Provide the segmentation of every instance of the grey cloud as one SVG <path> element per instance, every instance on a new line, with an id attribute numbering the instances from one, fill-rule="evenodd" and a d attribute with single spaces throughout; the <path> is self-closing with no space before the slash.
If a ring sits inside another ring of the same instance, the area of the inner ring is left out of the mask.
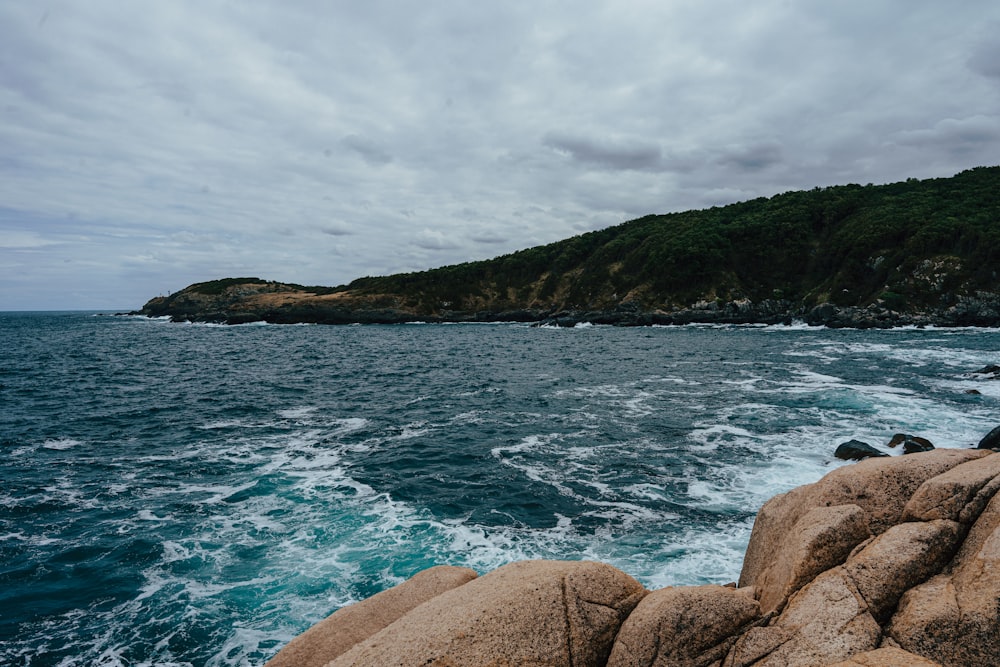
<path id="1" fill-rule="evenodd" d="M 981 40 L 974 48 L 968 62 L 969 67 L 975 72 L 987 77 L 1000 78 L 1000 39 L 997 38 L 997 34 L 1000 29 L 1000 23 L 993 23 L 987 32 L 989 36 Z"/>
<path id="2" fill-rule="evenodd" d="M 439 230 L 433 230 L 425 228 L 419 232 L 413 240 L 413 244 L 421 248 L 432 250 L 443 250 L 456 248 L 460 246 L 455 240 Z"/>
<path id="3" fill-rule="evenodd" d="M 790 3 L 780 0 L 621 4 L 603 0 L 574 5 L 517 3 L 283 3 L 267 0 L 239 5 L 182 0 L 142 4 L 92 0 L 82 3 L 0 3 L 0 266 L 4 275 L 26 278 L 15 290 L 0 291 L 0 308 L 136 306 L 155 293 L 223 275 L 255 275 L 305 284 L 340 284 L 366 274 L 422 269 L 510 252 L 643 215 L 728 202 L 818 185 L 950 175 L 971 166 L 997 163 L 1000 60 L 996 38 L 1000 6 L 991 0 L 956 3 Z M 90 292 L 89 300 L 57 303 L 60 284 Z"/>
<path id="4" fill-rule="evenodd" d="M 342 236 L 348 236 L 353 233 L 351 229 L 345 225 L 335 224 L 330 224 L 320 228 L 320 231 L 324 234 L 337 237 Z"/>
<path id="5" fill-rule="evenodd" d="M 718 163 L 737 167 L 742 170 L 753 171 L 765 169 L 782 162 L 782 150 L 779 145 L 771 143 L 763 143 L 728 150 L 724 151 L 717 159 Z"/>
<path id="6" fill-rule="evenodd" d="M 567 154 L 575 161 L 599 166 L 606 169 L 621 170 L 655 171 L 662 168 L 662 154 L 658 144 L 634 141 L 599 141 L 561 133 L 552 132 L 543 136 L 543 144 L 548 147 Z"/>
<path id="7" fill-rule="evenodd" d="M 342 145 L 359 154 L 369 164 L 378 166 L 387 164 L 393 160 L 393 156 L 386 151 L 375 142 L 371 140 L 356 134 L 351 134 L 344 137 L 341 141 Z"/>
<path id="8" fill-rule="evenodd" d="M 916 130 L 897 132 L 894 138 L 898 143 L 914 147 L 938 147 L 951 152 L 965 152 L 982 149 L 990 145 L 1000 142 L 1000 116 L 979 115 L 960 119 L 947 118 L 935 123 L 932 127 Z"/>

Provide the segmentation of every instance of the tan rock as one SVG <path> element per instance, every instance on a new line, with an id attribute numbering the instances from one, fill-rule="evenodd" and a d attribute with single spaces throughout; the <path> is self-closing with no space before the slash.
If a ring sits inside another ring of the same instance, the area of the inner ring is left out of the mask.
<path id="1" fill-rule="evenodd" d="M 973 666 L 996 664 L 1000 651 L 1000 495 L 996 495 L 980 516 L 951 564 L 951 574 L 944 574 L 910 590 L 901 598 L 898 610 L 891 620 L 888 633 L 902 648 L 936 660 L 946 665 Z"/>
<path id="2" fill-rule="evenodd" d="M 870 536 L 865 512 L 857 505 L 849 504 L 829 507 L 815 507 L 802 516 L 788 532 L 784 534 L 773 555 L 771 563 L 765 568 L 755 583 L 762 611 L 766 613 L 781 611 L 790 596 L 823 572 L 844 562 L 854 547 Z"/>
<path id="3" fill-rule="evenodd" d="M 955 590 L 949 575 L 940 575 L 919 586 L 912 588 L 902 596 L 898 608 L 886 632 L 905 650 L 940 661 L 946 655 L 953 657 L 955 640 L 959 639 L 960 625 L 960 613 Z M 946 664 L 958 664 L 949 660 Z"/>
<path id="4" fill-rule="evenodd" d="M 267 663 L 265 667 L 320 667 L 346 651 L 358 642 L 373 635 L 427 600 L 464 584 L 476 578 L 476 572 L 467 568 L 448 566 L 437 566 L 422 571 L 402 583 L 355 604 L 340 609 L 293 639 Z"/>
<path id="5" fill-rule="evenodd" d="M 1000 486 L 1000 457 L 995 454 L 959 465 L 924 482 L 905 505 L 901 521 L 927 521 L 937 519 L 946 519 L 972 523 Z"/>
<path id="6" fill-rule="evenodd" d="M 742 595 L 732 588 L 707 585 L 663 589 L 652 592 L 643 599 L 624 623 L 616 638 L 607 666 L 612 667 L 705 667 L 723 659 L 742 631 L 760 618 L 760 608 L 757 602 Z"/>
<path id="7" fill-rule="evenodd" d="M 855 655 L 847 660 L 828 665 L 825 667 L 941 667 L 940 664 L 898 648 L 887 647 Z"/>
<path id="8" fill-rule="evenodd" d="M 799 487 L 769 500 L 761 509 L 755 521 L 739 582 L 740 586 L 755 585 L 762 572 L 767 568 L 787 534 L 806 513 L 815 508 L 849 504 L 855 504 L 865 511 L 870 531 L 876 535 L 898 522 L 904 506 L 918 488 L 927 480 L 966 462 L 991 455 L 988 450 L 942 449 L 898 457 L 871 458 L 832 471 L 816 483 Z"/>
<path id="9" fill-rule="evenodd" d="M 875 538 L 857 553 L 852 555 L 844 567 L 868 605 L 873 616 L 879 620 L 887 620 L 895 608 L 901 595 L 907 590 L 938 574 L 948 563 L 955 552 L 964 531 L 961 525 L 955 521 L 938 520 L 934 521 L 902 523 L 894 526 Z"/>
<path id="10" fill-rule="evenodd" d="M 769 626 L 751 628 L 738 638 L 723 663 L 723 667 L 746 667 L 756 664 L 792 638 L 794 633 L 779 627 Z"/>
<path id="11" fill-rule="evenodd" d="M 800 665 L 820 665 L 844 659 L 856 654 L 877 649 L 881 635 L 881 628 L 869 612 L 867 605 L 842 567 L 837 567 L 822 574 L 794 595 L 781 615 L 772 622 L 774 627 L 784 630 L 790 635 L 789 639 L 752 665 L 756 667 L 786 667 Z M 748 664 L 735 655 L 733 665 Z"/>
<path id="12" fill-rule="evenodd" d="M 507 565 L 432 599 L 329 663 L 330 667 L 385 667 L 390 665 L 479 666 L 562 666 L 582 667 L 604 664 L 623 621 L 647 593 L 632 577 L 608 565 L 594 562 L 522 561 Z"/>

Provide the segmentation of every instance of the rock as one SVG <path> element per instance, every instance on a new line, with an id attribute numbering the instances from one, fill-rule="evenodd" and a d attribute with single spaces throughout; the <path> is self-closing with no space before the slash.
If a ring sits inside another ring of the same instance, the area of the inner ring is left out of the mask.
<path id="1" fill-rule="evenodd" d="M 886 621 L 895 609 L 901 595 L 908 589 L 925 581 L 940 571 L 952 557 L 964 532 L 962 526 L 954 521 L 940 519 L 935 521 L 902 523 L 892 527 L 868 543 L 848 559 L 844 569 L 866 602 L 873 617 L 880 622 Z"/>
<path id="2" fill-rule="evenodd" d="M 929 451 L 934 449 L 934 446 L 928 441 L 918 438 L 911 438 L 913 439 L 908 439 L 903 442 L 903 454 L 910 454 Z"/>
<path id="3" fill-rule="evenodd" d="M 962 464 L 923 483 L 906 503 L 901 516 L 901 521 L 929 521 L 937 519 L 945 519 L 970 524 L 976 519 L 1000 487 L 1000 456 L 989 456 L 984 459 Z"/>
<path id="4" fill-rule="evenodd" d="M 777 545 L 770 564 L 756 580 L 755 585 L 762 610 L 766 613 L 780 611 L 790 596 L 823 572 L 844 562 L 854 547 L 870 536 L 865 513 L 858 505 L 848 504 L 829 507 L 817 507 L 806 513 L 783 538 L 781 544 Z"/>
<path id="5" fill-rule="evenodd" d="M 870 532 L 876 535 L 898 522 L 903 507 L 919 486 L 927 480 L 958 465 L 991 454 L 981 450 L 936 449 L 916 456 L 873 458 L 836 469 L 814 484 L 802 486 L 774 497 L 763 505 L 755 521 L 739 581 L 740 586 L 756 585 L 757 579 L 783 544 L 786 535 L 800 518 L 813 508 L 856 503 L 866 513 Z"/>
<path id="6" fill-rule="evenodd" d="M 986 436 L 985 435 L 977 445 L 977 449 L 1000 449 L 1000 426 L 993 428 Z"/>
<path id="7" fill-rule="evenodd" d="M 855 654 L 877 649 L 882 629 L 869 612 L 868 606 L 842 567 L 837 567 L 823 573 L 791 598 L 786 608 L 768 628 L 763 628 L 758 640 L 771 636 L 775 644 L 781 635 L 787 638 L 757 661 L 744 653 L 746 646 L 737 644 L 724 663 L 728 667 L 741 667 L 751 664 L 755 667 L 786 667 L 792 665 L 821 665 L 850 657 Z"/>
<path id="8" fill-rule="evenodd" d="M 950 666 L 967 667 L 995 664 L 1000 651 L 1000 494 L 996 494 L 976 520 L 947 571 L 906 592 L 903 596 L 887 630 L 888 634 L 903 648 Z"/>
<path id="9" fill-rule="evenodd" d="M 360 602 L 342 608 L 296 637 L 267 663 L 265 667 L 321 667 L 359 642 L 371 636 L 426 601 L 477 578 L 476 572 L 467 568 L 448 566 L 438 566 L 421 571 L 403 583 L 379 593 Z"/>
<path id="10" fill-rule="evenodd" d="M 968 395 L 972 395 L 977 396 L 982 395 L 980 391 L 976 389 L 969 389 L 964 392 L 964 393 Z"/>
<path id="11" fill-rule="evenodd" d="M 868 444 L 857 440 L 851 440 L 839 445 L 836 449 L 834 454 L 836 458 L 844 460 L 860 460 L 871 457 L 885 457 L 889 455 L 880 451 Z"/>
<path id="12" fill-rule="evenodd" d="M 847 660 L 827 665 L 824 667 L 942 667 L 937 663 L 917 655 L 895 647 L 884 647 L 873 651 L 857 654 Z"/>
<path id="13" fill-rule="evenodd" d="M 1000 376 L 1000 365 L 993 364 L 989 364 L 983 368 L 974 372 L 975 374 L 984 375 Z"/>
<path id="14" fill-rule="evenodd" d="M 907 434 L 899 433 L 895 433 L 887 444 L 890 448 L 894 448 L 899 445 L 911 441 L 923 447 L 922 451 L 926 451 L 934 448 L 933 444 L 928 440 L 924 438 Z"/>
<path id="15" fill-rule="evenodd" d="M 615 641 L 607 667 L 695 667 L 717 663 L 723 659 L 741 633 L 760 618 L 760 607 L 754 600 L 731 588 L 707 585 L 703 586 L 668 588 L 654 591 L 644 598 L 624 623 Z"/>
<path id="16" fill-rule="evenodd" d="M 594 562 L 522 561 L 507 565 L 433 598 L 329 663 L 329 667 L 383 667 L 389 665 L 511 665 L 541 665 L 582 667 L 604 665 L 621 624 L 647 592 L 636 580 L 608 565 Z"/>
<path id="17" fill-rule="evenodd" d="M 757 516 L 738 588 L 714 585 L 670 588 L 648 593 L 632 578 L 610 566 L 585 562 L 532 561 L 511 564 L 481 577 L 454 567 L 436 571 L 456 578 L 449 590 L 416 592 L 436 568 L 363 603 L 341 610 L 288 645 L 268 666 L 303 665 L 334 667 L 386 665 L 444 667 L 467 665 L 510 667 L 515 665 L 753 667 L 922 665 L 975 666 L 996 664 L 1000 649 L 1000 458 L 988 449 L 934 450 L 912 456 L 877 458 L 838 468 L 819 481 L 770 499 Z"/>

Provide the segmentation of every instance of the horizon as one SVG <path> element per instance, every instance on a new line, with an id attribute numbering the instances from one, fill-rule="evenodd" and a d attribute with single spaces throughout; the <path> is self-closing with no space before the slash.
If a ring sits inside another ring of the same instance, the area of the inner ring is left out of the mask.
<path id="1" fill-rule="evenodd" d="M 694 210 L 811 188 L 944 177 L 994 163 L 1000 151 L 1000 5 L 979 0 L 952 7 L 892 0 L 875 7 L 857 0 L 830 6 L 725 0 L 696 6 L 598 2 L 572 6 L 519 3 L 481 7 L 446 1 L 425 7 L 376 2 L 366 6 L 262 2 L 251 7 L 185 1 L 149 7 L 99 1 L 42 7 L 13 3 L 0 7 L 0 35 L 9 52 L 0 86 L 0 312 L 109 311 L 111 304 L 132 303 L 128 310 L 197 282 L 244 275 L 304 285 L 341 285 L 360 277 L 390 275 L 488 259 L 651 215 Z"/>

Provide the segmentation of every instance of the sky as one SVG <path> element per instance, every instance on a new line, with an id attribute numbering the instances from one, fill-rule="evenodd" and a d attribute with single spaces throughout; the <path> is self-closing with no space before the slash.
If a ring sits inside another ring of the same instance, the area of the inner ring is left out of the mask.
<path id="1" fill-rule="evenodd" d="M 244 275 L 309 285 L 340 285 L 362 276 L 420 270 L 505 254 L 652 214 L 701 208 L 818 186 L 950 176 L 969 167 L 1000 164 L 1000 4 L 994 0 L 778 0 L 522 1 L 152 0 L 0 1 L 0 310 L 127 309 L 201 281 Z"/>

